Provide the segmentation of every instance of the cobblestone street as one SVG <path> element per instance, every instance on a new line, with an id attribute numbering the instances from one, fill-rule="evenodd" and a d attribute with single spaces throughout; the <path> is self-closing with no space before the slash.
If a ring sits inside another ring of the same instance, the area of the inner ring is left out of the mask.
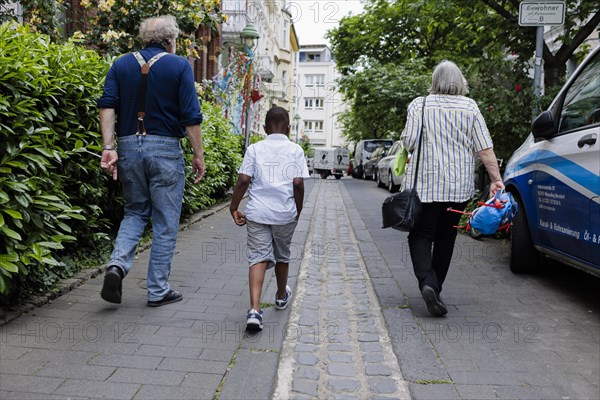
<path id="1" fill-rule="evenodd" d="M 393 398 L 409 398 L 408 389 L 403 379 L 387 333 L 379 307 L 343 202 L 343 186 L 334 181 L 323 181 L 320 191 L 315 191 L 317 208 L 313 214 L 306 247 L 313 250 L 303 260 L 298 280 L 296 295 L 280 362 L 278 382 L 274 398 L 284 399 L 297 398 L 351 398 L 362 399 L 377 396 Z"/>

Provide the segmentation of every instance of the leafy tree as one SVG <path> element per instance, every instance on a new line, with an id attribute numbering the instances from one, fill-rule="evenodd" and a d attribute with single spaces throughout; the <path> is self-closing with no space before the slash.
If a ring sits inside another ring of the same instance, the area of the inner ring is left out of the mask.
<path id="1" fill-rule="evenodd" d="M 532 106 L 539 106 L 533 94 L 533 82 L 529 75 L 535 43 L 535 28 L 518 26 L 518 0 L 449 0 L 440 2 L 433 0 L 366 0 L 364 14 L 342 18 L 338 28 L 329 31 L 328 36 L 338 67 L 343 77 L 340 81 L 341 89 L 352 108 L 341 117 L 345 135 L 353 139 L 385 136 L 402 129 L 407 97 L 392 103 L 389 93 L 398 94 L 400 87 L 408 97 L 423 94 L 403 87 L 411 80 L 429 79 L 433 67 L 442 59 L 450 59 L 459 65 L 471 85 L 471 96 L 478 102 L 494 138 L 498 152 L 506 158 L 529 131 Z M 586 49 L 580 46 L 583 41 L 596 27 L 600 21 L 599 7 L 588 1 L 567 0 L 564 34 L 545 45 L 546 92 L 554 92 L 564 76 L 565 62 L 572 57 L 579 57 Z M 424 69 L 415 69 L 413 64 L 406 64 L 417 58 Z M 549 48 L 559 48 L 555 53 L 550 53 Z"/>
<path id="2" fill-rule="evenodd" d="M 575 55 L 580 58 L 586 53 L 587 48 L 580 49 L 582 44 L 597 28 L 600 23 L 600 8 L 597 2 L 582 0 L 566 0 L 565 22 L 563 26 L 564 32 L 549 42 L 544 44 L 543 56 L 544 62 L 545 83 L 546 87 L 556 86 L 565 74 L 567 61 Z M 514 48 L 523 59 L 531 58 L 535 45 L 536 27 L 522 27 L 518 25 L 519 0 L 504 1 L 482 0 L 468 0 L 464 2 L 466 8 L 474 2 L 483 3 L 504 20 L 498 26 L 508 48 Z M 581 54 L 576 55 L 577 50 L 581 49 Z"/>
<path id="3" fill-rule="evenodd" d="M 352 72 L 374 60 L 384 63 L 398 63 L 414 57 L 425 58 L 427 65 L 432 66 L 443 58 L 476 57 L 484 55 L 488 58 L 504 57 L 508 52 L 517 55 L 523 64 L 530 62 L 534 52 L 536 27 L 520 27 L 518 23 L 519 0 L 449 0 L 440 2 L 433 0 L 370 0 L 365 6 L 365 13 L 343 18 L 338 28 L 330 31 L 328 36 L 342 75 Z M 596 1 L 566 0 L 564 32 L 544 45 L 545 81 L 547 87 L 556 86 L 565 72 L 565 63 L 574 56 L 580 57 L 586 50 L 579 47 L 600 23 L 600 9 Z M 579 48 L 582 54 L 576 54 Z"/>
<path id="4" fill-rule="evenodd" d="M 56 42 L 65 38 L 64 24 L 71 21 L 78 31 L 68 32 L 70 36 L 102 54 L 118 55 L 140 47 L 137 31 L 142 20 L 149 17 L 167 14 L 175 16 L 182 32 L 178 42 L 177 50 L 178 54 L 194 58 L 198 57 L 198 47 L 205 38 L 196 36 L 199 26 L 215 28 L 224 21 L 224 15 L 219 10 L 220 0 L 181 0 L 177 1 L 159 0 L 150 1 L 132 0 L 79 0 L 80 8 L 71 9 L 69 0 L 24 0 L 20 2 L 23 12 L 23 20 L 35 31 L 47 34 Z M 8 9 L 0 13 L 0 21 L 15 18 L 14 11 Z M 0 6 L 12 3 L 12 1 L 0 0 Z"/>
<path id="5" fill-rule="evenodd" d="M 400 0 L 392 2 L 385 0 L 371 0 L 365 6 L 365 13 L 342 18 L 339 27 L 329 31 L 327 35 L 336 59 L 337 68 L 345 75 L 369 66 L 374 62 L 385 64 L 391 63 L 398 64 L 414 58 L 422 59 L 428 67 L 432 67 L 444 58 L 448 58 L 481 56 L 483 49 L 480 44 L 482 37 L 481 33 L 464 28 L 477 19 L 474 15 L 467 20 L 461 20 L 462 9 L 452 1 L 439 2 L 430 0 L 415 1 L 411 0 Z"/>
<path id="6" fill-rule="evenodd" d="M 375 65 L 362 71 L 343 77 L 339 80 L 340 89 L 350 107 L 340 118 L 346 137 L 353 142 L 365 138 L 386 138 L 392 136 L 398 136 L 405 122 L 407 106 L 415 97 L 426 93 L 429 80 L 429 74 L 424 64 L 419 61 L 411 61 L 398 66 L 390 64 L 382 65 Z"/>
<path id="7" fill-rule="evenodd" d="M 524 71 L 515 69 L 512 61 L 504 59 L 492 60 L 481 59 L 461 67 L 469 83 L 470 91 L 469 96 L 476 100 L 492 137 L 494 145 L 494 150 L 498 158 L 507 160 L 515 149 L 525 138 L 528 134 L 532 115 L 531 110 L 533 105 L 538 104 L 534 94 L 533 82 Z"/>
<path id="8" fill-rule="evenodd" d="M 175 16 L 177 20 L 182 33 L 178 41 L 178 53 L 190 57 L 198 58 L 198 40 L 195 34 L 200 26 L 209 26 L 214 29 L 225 19 L 218 9 L 219 0 L 181 0 L 177 1 L 163 0 L 146 1 L 136 0 L 80 0 L 82 21 L 86 21 L 81 26 L 81 30 L 74 33 L 75 37 L 82 38 L 87 46 L 94 48 L 101 53 L 120 54 L 141 46 L 137 35 L 138 27 L 142 20 L 149 17 L 167 14 Z"/>

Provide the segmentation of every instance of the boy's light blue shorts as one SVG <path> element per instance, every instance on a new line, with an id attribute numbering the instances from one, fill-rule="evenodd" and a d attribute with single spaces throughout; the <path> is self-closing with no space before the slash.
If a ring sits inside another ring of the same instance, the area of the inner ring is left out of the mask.
<path id="1" fill-rule="evenodd" d="M 249 266 L 262 262 L 268 261 L 267 268 L 272 268 L 277 263 L 289 263 L 291 258 L 291 242 L 298 221 L 283 225 L 267 225 L 251 221 L 247 221 L 247 242 Z"/>

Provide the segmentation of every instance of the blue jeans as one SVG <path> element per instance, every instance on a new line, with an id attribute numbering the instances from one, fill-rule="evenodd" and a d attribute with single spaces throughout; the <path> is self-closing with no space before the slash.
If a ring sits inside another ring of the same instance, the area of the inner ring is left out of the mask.
<path id="1" fill-rule="evenodd" d="M 143 136 L 132 135 L 120 138 L 118 142 L 118 177 L 121 181 L 125 201 L 124 216 L 120 226 L 114 249 L 108 264 L 120 267 L 126 275 L 132 267 L 136 250 L 147 223 L 152 219 L 152 244 L 147 279 L 148 301 L 158 301 L 168 294 L 170 287 L 168 281 L 178 233 L 179 221 L 182 206 L 184 183 L 184 160 L 178 138 L 151 135 Z"/>

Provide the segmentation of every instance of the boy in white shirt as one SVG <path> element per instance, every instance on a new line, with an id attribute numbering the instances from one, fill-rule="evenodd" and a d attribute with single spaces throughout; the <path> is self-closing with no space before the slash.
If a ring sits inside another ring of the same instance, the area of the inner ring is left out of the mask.
<path id="1" fill-rule="evenodd" d="M 247 330 L 263 330 L 263 312 L 260 306 L 260 299 L 266 270 L 274 266 L 278 288 L 275 300 L 275 309 L 284 310 L 289 303 L 292 293 L 287 283 L 290 257 L 291 253 L 290 248 L 292 237 L 303 206 L 304 190 L 303 178 L 310 177 L 302 148 L 289 140 L 290 123 L 287 111 L 280 107 L 273 107 L 267 112 L 264 128 L 267 134 L 267 138 L 247 148 L 230 204 L 230 211 L 235 223 L 239 226 L 247 225 L 247 240 L 249 263 L 250 310 L 247 315 Z M 247 189 L 249 197 L 244 213 L 237 209 Z"/>

